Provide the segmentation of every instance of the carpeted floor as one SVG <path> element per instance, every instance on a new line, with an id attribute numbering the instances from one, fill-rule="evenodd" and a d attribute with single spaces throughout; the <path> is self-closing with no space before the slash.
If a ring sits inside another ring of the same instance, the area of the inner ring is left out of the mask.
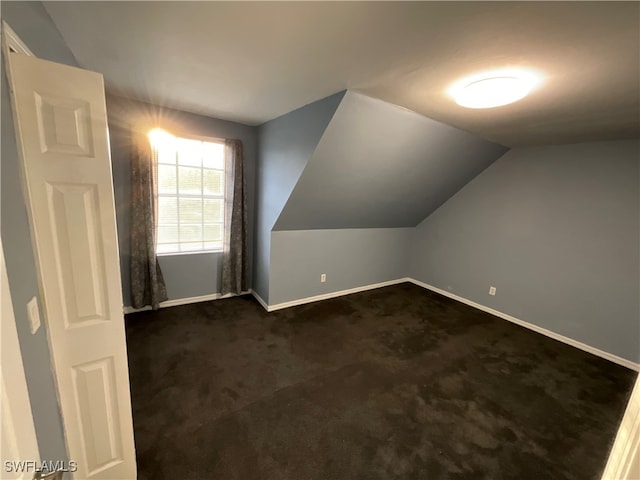
<path id="1" fill-rule="evenodd" d="M 269 313 L 249 296 L 127 315 L 127 332 L 139 479 L 299 480 L 514 479 L 522 480 L 599 479 L 634 382 L 634 372 L 408 283 Z"/>

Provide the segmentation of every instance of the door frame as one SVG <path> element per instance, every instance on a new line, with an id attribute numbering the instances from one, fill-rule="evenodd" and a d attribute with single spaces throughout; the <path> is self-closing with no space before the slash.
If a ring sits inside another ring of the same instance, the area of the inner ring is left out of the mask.
<path id="1" fill-rule="evenodd" d="M 2 318 L 1 332 L 2 346 L 1 350 L 2 364 L 0 400 L 0 410 L 2 414 L 2 435 L 7 440 L 8 446 L 3 442 L 2 472 L 6 472 L 9 467 L 16 473 L 20 472 L 22 476 L 17 478 L 32 479 L 33 469 L 40 464 L 39 450 L 22 356 L 18 335 L 2 243 L 0 238 L 0 307 Z M 6 462 L 34 462 L 27 465 L 20 471 L 19 466 L 14 463 L 7 466 Z"/>
<path id="2" fill-rule="evenodd" d="M 6 59 L 10 52 L 20 53 L 31 56 L 35 56 L 24 42 L 19 37 L 6 21 L 2 20 L 2 50 Z"/>
<path id="3" fill-rule="evenodd" d="M 33 470 L 40 465 L 41 460 L 22 355 L 22 351 L 18 337 L 14 306 L 12 301 L 2 242 L 0 237 L 0 285 L 2 324 L 1 332 L 2 342 L 2 369 L 10 370 L 10 374 L 6 376 L 2 374 L 0 405 L 3 418 L 3 426 L 9 439 L 10 444 L 8 449 L 14 458 L 9 459 L 3 458 L 2 472 L 6 469 L 5 460 L 16 461 L 34 462 L 25 467 L 20 478 L 32 478 Z M 7 23 L 3 19 L 0 29 L 3 58 L 7 59 L 10 52 L 33 56 L 32 52 Z M 5 60 L 5 68 L 8 75 L 10 66 L 9 62 Z M 15 126 L 15 116 L 11 115 Z"/>
<path id="4" fill-rule="evenodd" d="M 640 374 L 637 378 L 623 418 L 620 425 L 601 480 L 631 480 L 637 476 L 640 472 Z"/>

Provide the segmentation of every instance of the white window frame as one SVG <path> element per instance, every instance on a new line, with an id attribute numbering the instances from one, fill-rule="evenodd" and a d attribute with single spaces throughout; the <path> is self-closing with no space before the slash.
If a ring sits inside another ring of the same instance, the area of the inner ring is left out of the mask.
<path id="1" fill-rule="evenodd" d="M 214 253 L 221 253 L 223 250 L 225 231 L 226 205 L 227 177 L 226 172 L 226 166 L 223 159 L 223 169 L 208 168 L 201 164 L 200 169 L 202 177 L 205 170 L 214 170 L 222 172 L 223 178 L 222 194 L 216 195 L 204 194 L 204 182 L 202 182 L 201 191 L 200 195 L 194 194 L 180 194 L 179 189 L 179 176 L 178 169 L 180 165 L 178 159 L 175 161 L 176 177 L 176 194 L 169 194 L 157 192 L 156 197 L 158 212 L 158 219 L 160 216 L 160 208 L 159 201 L 161 197 L 177 199 L 177 219 L 178 233 L 180 230 L 180 205 L 179 203 L 181 198 L 192 198 L 201 199 L 202 203 L 203 215 L 201 222 L 203 233 L 205 224 L 220 223 L 222 228 L 222 238 L 218 248 L 164 252 L 157 252 L 157 256 L 168 256 L 191 255 Z M 214 199 L 221 199 L 223 204 L 221 222 L 205 222 L 204 215 L 204 200 L 209 198 Z M 225 144 L 225 140 L 220 138 L 200 136 L 180 133 L 175 134 L 171 133 L 177 139 L 193 140 L 217 144 L 221 144 L 224 148 Z M 156 164 L 156 168 L 160 165 L 169 166 L 174 164 L 160 163 L 158 157 L 154 154 Z M 158 227 L 162 225 L 158 221 L 156 227 L 156 243 L 158 240 Z M 198 168 L 191 165 L 181 165 L 191 168 Z M 177 241 L 178 246 L 184 242 Z"/>

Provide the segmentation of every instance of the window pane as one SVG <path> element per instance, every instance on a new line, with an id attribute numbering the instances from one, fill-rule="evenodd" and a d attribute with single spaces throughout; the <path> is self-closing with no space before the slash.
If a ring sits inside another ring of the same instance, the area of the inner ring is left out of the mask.
<path id="1" fill-rule="evenodd" d="M 177 198 L 173 197 L 165 197 L 159 196 L 158 201 L 158 224 L 177 224 L 178 222 Z"/>
<path id="2" fill-rule="evenodd" d="M 179 202 L 180 224 L 188 223 L 197 223 L 202 222 L 202 200 L 198 198 L 180 198 Z"/>
<path id="3" fill-rule="evenodd" d="M 223 228 L 222 224 L 208 224 L 204 226 L 204 240 L 208 242 L 222 242 L 222 234 Z"/>
<path id="4" fill-rule="evenodd" d="M 201 169 L 189 167 L 183 167 L 178 167 L 179 183 L 179 194 L 194 194 L 201 195 L 202 191 L 202 173 Z"/>
<path id="5" fill-rule="evenodd" d="M 158 244 L 174 243 L 179 241 L 178 226 L 176 225 L 158 225 L 158 238 L 157 240 Z"/>
<path id="6" fill-rule="evenodd" d="M 163 165 L 158 165 L 158 193 L 163 194 L 161 193 L 176 194 L 176 171 L 175 167 L 171 166 Z"/>
<path id="7" fill-rule="evenodd" d="M 222 199 L 204 199 L 204 221 L 208 223 L 219 222 L 223 222 L 224 200 Z"/>
<path id="8" fill-rule="evenodd" d="M 158 253 L 194 252 L 204 250 L 221 250 L 224 234 L 225 152 L 224 143 L 210 142 L 181 138 L 176 138 L 174 142 L 164 144 L 158 151 Z"/>
<path id="9" fill-rule="evenodd" d="M 156 149 L 158 157 L 158 163 L 170 164 L 175 165 L 176 161 L 176 151 L 167 141 L 165 146 L 165 144 Z"/>
<path id="10" fill-rule="evenodd" d="M 204 193 L 206 195 L 224 195 L 224 171 L 204 169 L 203 171 L 204 179 L 203 177 Z"/>
<path id="11" fill-rule="evenodd" d="M 202 241 L 203 237 L 203 230 L 201 224 L 187 225 L 181 224 L 180 231 L 180 242 L 191 242 Z"/>
<path id="12" fill-rule="evenodd" d="M 200 167 L 202 164 L 202 141 L 181 138 L 177 139 L 178 157 L 178 161 L 179 165 L 184 165 Z"/>
<path id="13" fill-rule="evenodd" d="M 223 170 L 224 168 L 224 144 L 218 143 L 207 142 L 203 142 L 203 166 L 207 168 L 213 168 Z"/>

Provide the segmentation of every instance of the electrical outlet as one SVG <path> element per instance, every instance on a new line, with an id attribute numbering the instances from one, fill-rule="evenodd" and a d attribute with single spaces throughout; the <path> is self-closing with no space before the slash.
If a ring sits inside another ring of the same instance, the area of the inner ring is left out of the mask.
<path id="1" fill-rule="evenodd" d="M 489 295 L 495 296 L 496 294 L 496 287 L 492 286 L 490 286 L 489 293 Z"/>
<path id="2" fill-rule="evenodd" d="M 39 313 L 38 304 L 36 297 L 33 297 L 27 304 L 28 317 L 30 322 L 30 330 L 32 334 L 35 334 L 39 328 L 41 324 Z"/>
<path id="3" fill-rule="evenodd" d="M 321 274 L 320 279 L 321 283 L 325 283 L 326 281 L 326 274 L 322 273 L 324 274 Z"/>

